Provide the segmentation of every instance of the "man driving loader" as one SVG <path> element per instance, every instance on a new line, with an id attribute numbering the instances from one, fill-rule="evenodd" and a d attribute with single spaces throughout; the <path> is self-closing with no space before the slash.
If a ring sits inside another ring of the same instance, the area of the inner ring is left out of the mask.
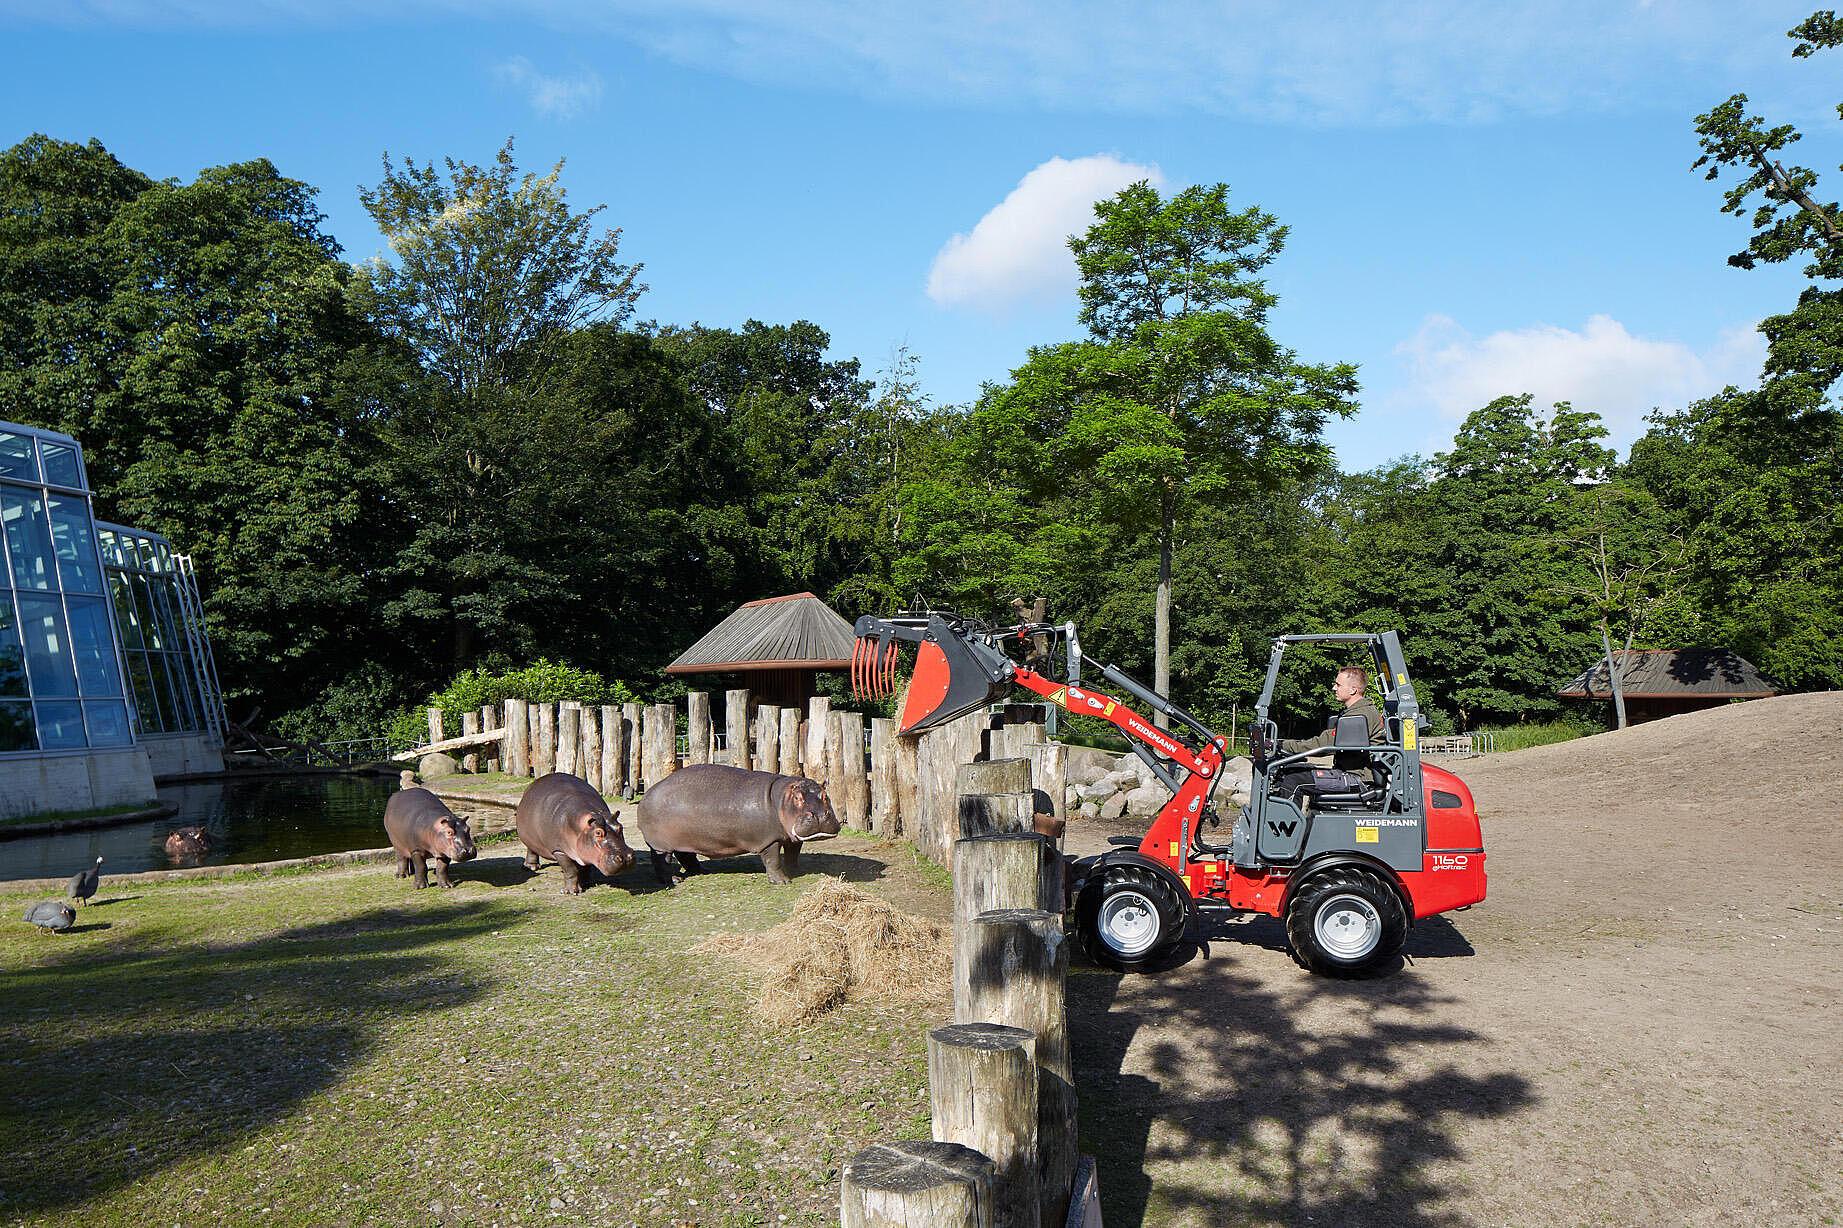
<path id="1" fill-rule="evenodd" d="M 1337 717 L 1355 714 L 1364 716 L 1367 724 L 1369 742 L 1376 745 L 1383 741 L 1384 720 L 1381 713 L 1366 695 L 1368 673 L 1362 666 L 1347 666 L 1339 670 L 1334 681 L 1334 693 L 1343 710 L 1333 714 L 1326 730 L 1313 738 L 1281 740 L 1281 751 L 1288 754 L 1333 746 Z M 1375 779 L 1368 756 L 1360 751 L 1340 752 L 1334 757 L 1333 766 L 1360 776 L 1367 781 Z"/>

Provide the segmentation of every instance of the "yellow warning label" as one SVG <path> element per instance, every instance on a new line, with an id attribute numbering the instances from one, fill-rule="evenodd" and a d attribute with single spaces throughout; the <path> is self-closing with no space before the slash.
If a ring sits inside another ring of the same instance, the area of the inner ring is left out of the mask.
<path id="1" fill-rule="evenodd" d="M 1360 843 L 1379 843 L 1379 828 L 1371 826 L 1358 826 L 1355 830 L 1355 842 Z"/>
<path id="2" fill-rule="evenodd" d="M 1403 725 L 1403 741 L 1404 749 L 1411 750 L 1416 748 L 1417 722 L 1409 721 Z"/>
<path id="3" fill-rule="evenodd" d="M 1192 876 L 1187 874 L 1182 876 L 1182 881 L 1187 892 L 1194 892 L 1192 880 Z"/>
<path id="4" fill-rule="evenodd" d="M 1103 709 L 1103 715 L 1111 715 L 1117 705 L 1116 701 L 1109 700 Z"/>
<path id="5" fill-rule="evenodd" d="M 1179 844 L 1176 840 L 1170 843 L 1170 856 L 1174 858 L 1178 857 L 1179 851 Z"/>
<path id="6" fill-rule="evenodd" d="M 1048 696 L 1049 701 L 1065 707 L 1067 706 L 1066 697 L 1067 693 L 1065 688 L 1059 688 Z"/>
<path id="7" fill-rule="evenodd" d="M 1405 685 L 1407 680 L 1405 674 L 1406 673 L 1398 672 L 1397 677 L 1398 685 Z"/>

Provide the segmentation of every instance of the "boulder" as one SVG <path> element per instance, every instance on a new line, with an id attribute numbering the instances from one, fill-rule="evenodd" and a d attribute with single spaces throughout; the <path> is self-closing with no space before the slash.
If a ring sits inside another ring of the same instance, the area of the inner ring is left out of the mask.
<path id="1" fill-rule="evenodd" d="M 1236 756 L 1223 763 L 1221 781 L 1230 788 L 1246 792 L 1251 786 L 1253 773 L 1251 761 L 1244 756 Z"/>
<path id="2" fill-rule="evenodd" d="M 1100 806 L 1097 802 L 1088 801 L 1081 804 L 1075 811 L 1080 818 L 1091 820 L 1099 817 Z"/>
<path id="3" fill-rule="evenodd" d="M 1100 805 L 1097 815 L 1099 819 L 1109 821 L 1117 819 L 1124 813 L 1127 803 L 1125 794 L 1116 793 Z"/>
<path id="4" fill-rule="evenodd" d="M 1125 795 L 1125 810 L 1127 814 L 1135 816 L 1145 816 L 1157 813 L 1170 798 L 1171 794 L 1160 786 L 1154 785 L 1146 785 L 1132 790 Z"/>
<path id="5" fill-rule="evenodd" d="M 1125 790 L 1139 787 L 1143 782 L 1138 771 L 1131 770 L 1121 770 L 1110 773 L 1100 781 L 1115 790 Z"/>
<path id="6" fill-rule="evenodd" d="M 1081 785 L 1074 790 L 1075 794 L 1084 801 L 1101 802 L 1112 796 L 1117 791 L 1113 783 L 1106 781 Z"/>
<path id="7" fill-rule="evenodd" d="M 1238 789 L 1230 794 L 1231 805 L 1237 808 L 1246 807 L 1251 801 L 1251 793 L 1244 789 Z"/>
<path id="8" fill-rule="evenodd" d="M 454 775 L 460 772 L 460 764 L 455 758 L 444 753 L 437 752 L 422 756 L 418 763 L 417 771 L 420 778 L 426 782 L 436 778 Z"/>
<path id="9" fill-rule="evenodd" d="M 1105 764 L 1092 760 L 1085 760 L 1077 763 L 1071 763 L 1067 771 L 1067 778 L 1071 784 L 1077 786 L 1094 784 L 1108 774 L 1109 769 Z"/>

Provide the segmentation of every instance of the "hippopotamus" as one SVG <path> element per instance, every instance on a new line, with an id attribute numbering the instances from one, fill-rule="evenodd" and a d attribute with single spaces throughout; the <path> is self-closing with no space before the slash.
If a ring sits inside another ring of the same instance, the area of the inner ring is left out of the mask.
<path id="1" fill-rule="evenodd" d="M 164 849 L 168 857 L 175 862 L 195 864 L 210 850 L 210 836 L 202 826 L 192 825 L 173 830 L 165 838 Z"/>
<path id="2" fill-rule="evenodd" d="M 635 855 L 625 841 L 622 826 L 599 793 L 582 778 L 555 771 L 534 781 L 520 798 L 514 815 L 518 835 L 528 850 L 524 863 L 535 872 L 544 858 L 557 862 L 564 875 L 565 894 L 580 894 L 584 888 L 584 871 L 590 867 L 611 878 L 633 867 Z"/>
<path id="3" fill-rule="evenodd" d="M 433 792 L 419 787 L 399 791 L 391 796 L 385 808 L 384 825 L 392 847 L 397 855 L 397 878 L 414 875 L 416 889 L 428 886 L 428 861 L 435 859 L 435 876 L 439 887 L 453 887 L 446 868 L 451 861 L 468 861 L 477 854 L 467 821 L 457 816 Z"/>
<path id="4" fill-rule="evenodd" d="M 654 875 L 666 886 L 674 881 L 667 854 L 675 855 L 686 874 L 696 873 L 696 856 L 721 857 L 760 853 L 770 882 L 789 883 L 803 842 L 835 836 L 841 827 L 823 787 L 810 779 L 712 764 L 686 766 L 645 791 L 638 805 L 638 826 L 650 849 Z"/>

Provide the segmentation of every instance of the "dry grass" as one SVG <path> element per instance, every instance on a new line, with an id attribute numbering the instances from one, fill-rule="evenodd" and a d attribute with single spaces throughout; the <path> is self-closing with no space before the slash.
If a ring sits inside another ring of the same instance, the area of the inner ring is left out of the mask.
<path id="1" fill-rule="evenodd" d="M 939 923 L 905 913 L 886 901 L 842 880 L 827 879 L 805 892 L 785 923 L 758 934 L 726 934 L 707 939 L 695 950 L 722 955 L 765 974 L 756 1007 L 758 1016 L 771 1023 L 805 1025 L 844 1003 L 859 1001 L 932 1001 L 943 997 L 951 990 L 951 950 L 949 929 Z"/>

